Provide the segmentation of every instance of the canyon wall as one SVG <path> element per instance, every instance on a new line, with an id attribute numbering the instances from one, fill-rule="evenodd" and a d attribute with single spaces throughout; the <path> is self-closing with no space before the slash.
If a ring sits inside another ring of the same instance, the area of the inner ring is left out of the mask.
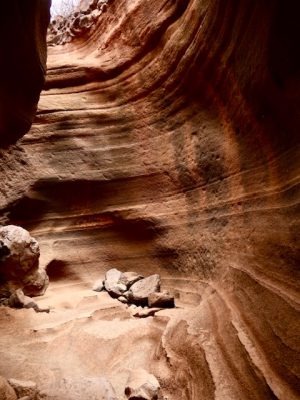
<path id="1" fill-rule="evenodd" d="M 12 143 L 24 135 L 30 128 L 37 109 L 37 105 L 41 91 L 43 87 L 46 69 L 46 55 L 47 51 L 46 36 L 47 28 L 50 17 L 50 0 L 12 0 L 8 2 L 1 2 L 0 11 L 0 45 L 1 53 L 0 74 L 1 78 L 0 95 L 0 146 L 7 145 Z"/>
<path id="2" fill-rule="evenodd" d="M 199 305 L 168 325 L 156 354 L 157 360 L 164 359 L 166 368 L 157 370 L 170 399 L 300 399 L 299 324 L 299 127 L 299 30 L 296 1 L 176 0 L 113 0 L 88 33 L 63 46 L 54 46 L 49 51 L 46 87 L 41 96 L 38 113 L 32 129 L 19 143 L 2 152 L 1 223 L 21 224 L 40 242 L 42 262 L 53 281 L 92 281 L 98 274 L 115 265 L 143 273 L 160 272 L 166 284 L 174 285 L 177 276 L 198 280 Z"/>

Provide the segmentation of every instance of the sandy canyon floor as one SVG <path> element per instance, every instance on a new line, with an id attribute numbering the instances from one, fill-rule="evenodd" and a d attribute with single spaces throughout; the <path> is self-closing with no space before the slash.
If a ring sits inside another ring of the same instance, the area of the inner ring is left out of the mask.
<path id="1" fill-rule="evenodd" d="M 17 310 L 6 307 L 0 307 L 1 340 L 0 345 L 0 374 L 8 378 L 14 377 L 20 379 L 36 381 L 41 391 L 47 394 L 47 398 L 58 398 L 59 388 L 64 378 L 69 378 L 81 381 L 86 378 L 107 377 L 114 387 L 119 398 L 123 398 L 125 385 L 130 371 L 138 367 L 142 367 L 157 374 L 158 378 L 162 378 L 167 374 L 165 360 L 161 350 L 162 337 L 168 322 L 186 314 L 200 303 L 200 296 L 196 293 L 201 285 L 200 281 L 186 279 L 182 277 L 170 278 L 166 276 L 162 280 L 163 288 L 171 289 L 176 297 L 176 308 L 159 311 L 153 316 L 142 318 L 132 316 L 132 308 L 110 297 L 107 292 L 94 293 L 91 289 L 93 282 L 81 282 L 71 281 L 51 283 L 45 295 L 35 299 L 40 306 L 50 306 L 50 313 L 36 313 L 31 309 L 23 309 Z"/>

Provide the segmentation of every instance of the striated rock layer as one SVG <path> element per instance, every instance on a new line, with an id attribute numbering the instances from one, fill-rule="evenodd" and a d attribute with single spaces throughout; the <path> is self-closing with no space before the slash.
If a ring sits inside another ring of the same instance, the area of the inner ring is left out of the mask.
<path id="1" fill-rule="evenodd" d="M 88 284 L 114 266 L 147 274 L 161 273 L 164 287 L 175 287 L 180 301 L 192 301 L 193 307 L 168 313 L 169 323 L 165 324 L 165 317 L 155 317 L 149 330 L 159 343 L 147 353 L 147 365 L 159 379 L 164 394 L 171 400 L 226 399 L 300 399 L 299 238 L 299 32 L 296 1 L 255 1 L 179 0 L 175 1 L 137 0 L 114 0 L 87 35 L 76 39 L 70 44 L 51 48 L 48 65 L 48 76 L 34 126 L 19 145 L 0 155 L 9 161 L 1 167 L 2 186 L 1 191 L 2 223 L 21 224 L 39 240 L 42 260 L 54 285 Z M 115 353 L 113 359 L 107 356 L 107 367 L 116 380 L 120 369 Z M 86 329 L 74 339 L 74 352 L 84 342 L 87 350 L 94 352 L 85 340 L 88 334 Z M 69 362 L 74 365 L 79 376 L 87 365 L 72 358 Z M 196 280 L 196 292 L 187 288 Z M 54 334 L 53 329 L 47 328 L 47 338 Z M 0 374 L 7 375 L 9 371 L 2 366 Z M 69 345 L 62 341 L 62 352 Z"/>

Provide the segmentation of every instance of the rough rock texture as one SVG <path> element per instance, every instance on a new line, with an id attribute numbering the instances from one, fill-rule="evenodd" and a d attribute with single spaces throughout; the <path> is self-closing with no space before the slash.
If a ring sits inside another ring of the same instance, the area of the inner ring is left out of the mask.
<path id="1" fill-rule="evenodd" d="M 50 6 L 50 0 L 32 0 L 28 1 L 20 0 L 11 0 L 0 2 L 0 49 L 1 53 L 0 72 L 1 85 L 0 86 L 0 146 L 6 145 L 14 142 L 29 130 L 36 113 L 37 105 L 41 91 L 43 87 L 46 68 L 46 34 L 50 16 L 49 10 Z"/>
<path id="2" fill-rule="evenodd" d="M 108 0 L 90 0 L 88 1 L 83 1 L 68 14 L 63 16 L 59 15 L 52 19 L 49 27 L 48 36 L 48 45 L 51 46 L 59 45 L 71 42 L 75 36 L 79 37 L 91 30 L 90 34 L 93 33 L 93 28 L 95 27 L 95 23 L 99 18 L 107 9 Z"/>
<path id="3" fill-rule="evenodd" d="M 68 289 L 72 301 L 64 297 L 56 314 L 28 316 L 29 310 L 18 312 L 1 307 L 1 352 L 0 373 L 17 376 L 20 357 L 38 384 L 52 385 L 72 367 L 79 377 L 107 373 L 119 393 L 123 393 L 128 371 L 134 365 L 144 367 L 159 378 L 164 396 L 171 400 L 224 400 L 299 399 L 299 257 L 299 130 L 299 1 L 218 0 L 114 0 L 99 19 L 92 34 L 76 38 L 68 45 L 51 47 L 46 91 L 42 94 L 35 125 L 15 149 L 1 153 L 6 162 L 1 163 L 1 221 L 27 227 L 41 244 L 41 266 L 46 266 L 52 282 L 46 295 L 61 299 L 61 292 Z M 75 289 L 87 288 L 113 264 L 145 275 L 160 273 L 164 285 L 176 290 L 178 298 L 187 308 L 161 311 L 152 318 L 130 320 L 123 304 L 101 297 L 104 310 L 92 312 L 93 297 L 74 304 Z"/>
<path id="4" fill-rule="evenodd" d="M 34 238 L 30 236 L 29 232 L 19 226 L 9 225 L 0 228 L 0 293 L 1 297 L 8 297 L 15 289 L 22 288 L 25 294 L 30 295 L 40 295 L 44 293 L 48 285 L 49 281 L 47 274 L 43 269 L 39 269 L 39 260 L 40 252 L 38 243 Z"/>

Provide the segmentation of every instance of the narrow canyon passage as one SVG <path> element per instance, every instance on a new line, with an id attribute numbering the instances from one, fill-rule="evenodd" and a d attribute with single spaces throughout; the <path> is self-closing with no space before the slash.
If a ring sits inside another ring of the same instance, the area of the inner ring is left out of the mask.
<path id="1" fill-rule="evenodd" d="M 50 284 L 45 294 L 35 299 L 40 306 L 50 306 L 49 314 L 0 306 L 0 376 L 35 381 L 49 400 L 72 399 L 72 392 L 63 394 L 59 384 L 66 378 L 74 379 L 83 391 L 84 379 L 106 376 L 115 388 L 118 398 L 123 399 L 126 381 L 131 370 L 141 366 L 159 378 L 163 400 L 300 400 L 299 195 L 300 180 L 299 99 L 299 26 L 297 18 L 297 2 L 271 1 L 165 0 L 110 0 L 95 14 L 96 1 L 83 2 L 87 12 L 73 18 L 72 27 L 50 28 L 46 80 L 34 122 L 29 132 L 17 142 L 1 147 L 0 221 L 2 225 L 19 225 L 27 229 L 40 245 L 40 266 L 49 274 Z M 124 271 L 135 271 L 142 275 L 160 274 L 163 288 L 174 294 L 176 307 L 160 311 L 147 318 L 136 318 L 127 306 L 103 292 L 92 292 L 93 283 L 114 267 Z"/>

